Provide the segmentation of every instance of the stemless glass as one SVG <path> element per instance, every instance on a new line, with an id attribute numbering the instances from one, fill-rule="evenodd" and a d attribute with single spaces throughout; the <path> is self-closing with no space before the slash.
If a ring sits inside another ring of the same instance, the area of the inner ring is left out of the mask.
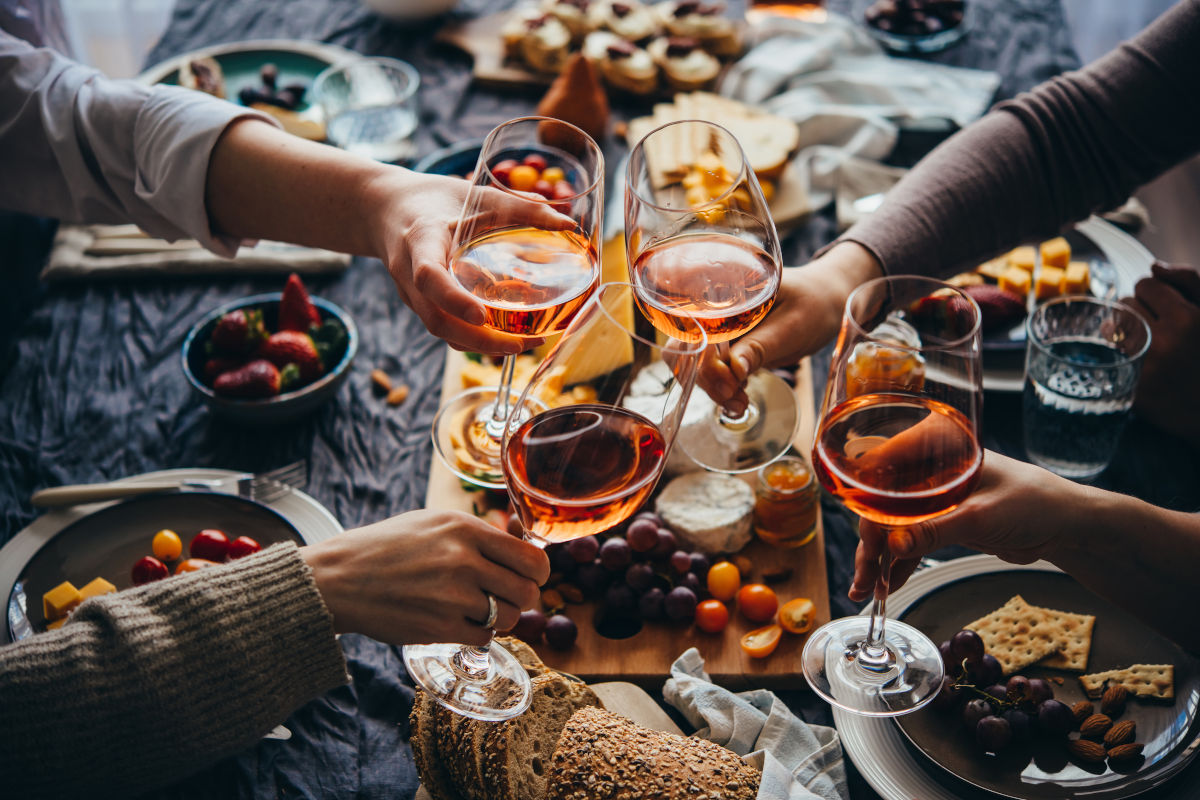
<path id="1" fill-rule="evenodd" d="M 698 326 L 680 325 L 688 339 L 653 342 L 635 335 L 633 294 L 629 284 L 604 284 L 579 312 L 565 334 L 536 371 L 516 404 L 503 437 L 503 472 L 528 540 L 541 546 L 597 533 L 625 520 L 650 496 L 661 474 L 693 386 L 707 340 Z M 411 677 L 439 701 L 456 712 L 478 719 L 497 720 L 515 716 L 530 706 L 530 681 L 517 659 L 494 641 L 487 647 L 446 644 L 406 646 L 403 655 Z"/>
<path id="2" fill-rule="evenodd" d="M 625 199 L 625 225 L 629 263 L 639 305 L 653 325 L 668 336 L 681 337 L 680 320 L 698 321 L 721 360 L 729 364 L 729 341 L 751 330 L 770 311 L 783 273 L 777 232 L 758 183 L 736 138 L 723 127 L 700 120 L 685 120 L 658 127 L 637 143 L 630 154 Z M 712 410 L 685 421 L 678 437 L 689 457 L 709 470 L 734 473 L 754 470 L 782 455 L 790 444 L 799 418 L 790 385 L 767 370 L 759 370 L 748 377 L 746 392 L 751 401 L 742 415 L 732 415 L 708 402 Z"/>
<path id="3" fill-rule="evenodd" d="M 486 305 L 485 326 L 532 341 L 561 332 L 600 283 L 599 240 L 603 202 L 603 155 L 593 139 L 571 124 L 543 117 L 526 117 L 504 123 L 490 133 L 483 145 L 454 238 L 450 268 L 456 280 Z M 505 422 L 517 393 L 512 388 L 516 356 L 505 357 L 499 387 L 475 387 L 452 398 L 439 411 L 433 426 L 434 447 L 448 467 L 463 480 L 488 488 L 505 488 L 499 461 Z M 549 206 L 576 222 L 573 230 L 544 230 L 499 212 L 501 192 Z M 526 186 L 535 171 L 540 182 Z M 553 184 L 541 177 L 549 174 L 557 179 Z"/>
<path id="4" fill-rule="evenodd" d="M 982 467 L 983 452 L 979 439 L 982 385 L 979 307 L 966 294 L 940 281 L 914 276 L 895 276 L 870 281 L 855 289 L 848 299 L 826 389 L 813 452 L 813 466 L 822 485 L 858 515 L 888 528 L 913 524 L 951 511 L 972 492 Z M 945 669 L 937 646 L 913 626 L 884 618 L 892 558 L 885 547 L 880 559 L 880 576 L 870 614 L 830 622 L 811 635 L 802 654 L 804 674 L 813 688 L 829 702 L 850 711 L 873 716 L 893 716 L 910 712 L 931 701 L 941 687 Z"/>

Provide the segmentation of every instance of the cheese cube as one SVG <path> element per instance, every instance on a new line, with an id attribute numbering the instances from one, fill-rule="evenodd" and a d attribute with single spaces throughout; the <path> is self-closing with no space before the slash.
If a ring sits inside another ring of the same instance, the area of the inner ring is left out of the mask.
<path id="1" fill-rule="evenodd" d="M 1064 293 L 1069 294 L 1087 294 L 1090 290 L 1090 268 L 1088 263 L 1084 262 L 1073 261 L 1068 264 L 1065 272 Z"/>
<path id="2" fill-rule="evenodd" d="M 65 581 L 43 595 L 43 611 L 45 620 L 52 621 L 64 617 L 72 610 L 82 602 L 83 598 L 77 588 L 70 581 Z"/>
<path id="3" fill-rule="evenodd" d="M 1035 286 L 1035 299 L 1040 300 L 1061 295 L 1065 281 L 1065 270 L 1052 266 L 1043 266 L 1037 278 Z"/>
<path id="4" fill-rule="evenodd" d="M 1057 237 L 1041 244 L 1040 251 L 1043 265 L 1065 269 L 1070 261 L 1071 251 L 1070 245 L 1064 237 Z"/>
<path id="5" fill-rule="evenodd" d="M 1031 273 L 1034 271 L 1036 262 L 1036 254 L 1035 249 L 1031 246 L 1023 246 L 1013 249 L 1007 256 L 1007 262 L 1010 267 L 1016 267 Z"/>
<path id="6" fill-rule="evenodd" d="M 97 577 L 83 587 L 79 591 L 83 600 L 104 594 L 116 592 L 116 587 L 112 583 L 101 577 Z"/>
<path id="7" fill-rule="evenodd" d="M 983 263 L 977 267 L 976 272 L 980 275 L 994 281 L 999 281 L 1000 277 L 1009 267 L 1007 257 L 1000 257 Z"/>
<path id="8" fill-rule="evenodd" d="M 60 627 L 65 623 L 67 619 L 65 616 L 61 618 L 57 619 L 50 622 L 46 625 L 46 630 L 54 630 Z"/>
<path id="9" fill-rule="evenodd" d="M 1031 273 L 1022 268 L 1014 266 L 1010 266 L 999 278 L 999 287 L 1022 297 L 1027 295 L 1031 287 Z"/>

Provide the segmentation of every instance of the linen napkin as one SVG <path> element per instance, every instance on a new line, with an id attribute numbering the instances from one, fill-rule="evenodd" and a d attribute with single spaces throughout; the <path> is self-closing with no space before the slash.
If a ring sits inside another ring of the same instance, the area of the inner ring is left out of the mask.
<path id="1" fill-rule="evenodd" d="M 679 710 L 697 730 L 695 734 L 730 749 L 761 769 L 763 774 L 757 798 L 761 800 L 847 800 L 849 795 L 839 736 L 833 728 L 809 725 L 794 715 L 780 699 L 767 690 L 753 690 L 736 694 L 713 684 L 704 669 L 704 662 L 697 648 L 690 648 L 675 661 L 663 690 L 665 700 Z"/>

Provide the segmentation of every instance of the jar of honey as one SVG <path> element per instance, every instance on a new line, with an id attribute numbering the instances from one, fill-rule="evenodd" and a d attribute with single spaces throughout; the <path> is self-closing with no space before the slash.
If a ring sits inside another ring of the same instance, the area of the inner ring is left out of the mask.
<path id="1" fill-rule="evenodd" d="M 759 538 L 777 547 L 794 548 L 807 544 L 815 536 L 819 507 L 819 490 L 813 474 L 802 457 L 788 455 L 761 468 L 758 473 L 753 521 L 755 531 Z"/>

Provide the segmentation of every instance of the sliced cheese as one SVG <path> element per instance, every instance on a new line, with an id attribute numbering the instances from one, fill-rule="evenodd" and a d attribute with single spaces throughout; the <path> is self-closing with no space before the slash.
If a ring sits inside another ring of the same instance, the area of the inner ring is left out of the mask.
<path id="1" fill-rule="evenodd" d="M 593 318 L 593 324 L 562 340 L 558 346 L 568 351 L 569 358 L 564 358 L 563 388 L 567 388 L 608 374 L 633 362 L 633 342 L 628 334 L 634 331 L 635 322 L 632 290 L 628 288 L 624 290 L 611 290 L 605 297 L 604 303 L 609 315 L 598 315 Z"/>
<path id="2" fill-rule="evenodd" d="M 669 482 L 659 495 L 655 508 L 664 521 L 687 546 L 710 555 L 734 552 L 745 546 L 750 541 L 754 494 L 749 484 L 730 475 L 701 471 L 682 475 Z"/>

